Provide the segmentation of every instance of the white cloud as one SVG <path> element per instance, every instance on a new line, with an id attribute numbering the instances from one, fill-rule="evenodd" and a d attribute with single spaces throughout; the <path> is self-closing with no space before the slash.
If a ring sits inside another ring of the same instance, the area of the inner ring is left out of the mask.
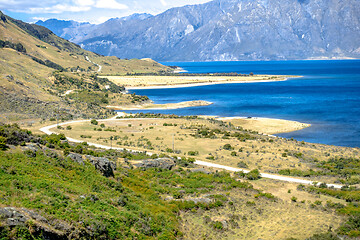
<path id="1" fill-rule="evenodd" d="M 75 3 L 80 6 L 93 6 L 95 4 L 94 0 L 75 0 Z"/>
<path id="2" fill-rule="evenodd" d="M 49 19 L 50 18 L 40 17 L 33 17 L 31 18 L 35 21 L 34 22 L 40 21 L 38 20 L 45 21 Z"/>
<path id="3" fill-rule="evenodd" d="M 166 1 L 164 0 L 160 0 L 161 3 L 164 7 L 168 5 Z"/>
<path id="4" fill-rule="evenodd" d="M 78 21 L 83 21 L 95 23 L 99 23 L 115 17 L 124 17 L 136 13 L 149 13 L 155 15 L 165 11 L 170 8 L 174 7 L 178 7 L 190 4 L 199 4 L 211 1 L 212 0 L 130 0 L 42 0 L 0 0 L 0 10 L 11 16 L 11 12 L 13 12 L 15 17 L 25 21 L 29 21 L 38 20 L 33 17 L 44 18 L 70 19 Z"/>
<path id="5" fill-rule="evenodd" d="M 97 8 L 113 9 L 117 9 L 121 10 L 128 9 L 128 7 L 127 5 L 118 3 L 116 0 L 98 0 L 95 6 Z"/>
<path id="6" fill-rule="evenodd" d="M 92 8 L 91 7 L 85 6 L 73 6 L 65 4 L 57 4 L 57 5 L 49 7 L 40 7 L 30 8 L 28 9 L 30 10 L 25 12 L 32 13 L 50 13 L 57 14 L 65 12 L 83 12 L 88 11 Z"/>
<path id="7" fill-rule="evenodd" d="M 113 17 L 100 17 L 95 21 L 93 21 L 93 23 L 98 24 L 103 23 L 112 18 Z"/>

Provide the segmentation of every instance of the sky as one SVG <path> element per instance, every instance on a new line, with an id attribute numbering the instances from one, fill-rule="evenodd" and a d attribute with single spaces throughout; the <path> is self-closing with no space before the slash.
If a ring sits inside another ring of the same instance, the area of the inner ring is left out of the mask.
<path id="1" fill-rule="evenodd" d="M 211 0 L 0 0 L 0 10 L 11 17 L 22 20 L 26 22 L 35 22 L 39 20 L 44 20 L 54 18 L 64 20 L 73 20 L 83 22 L 88 22 L 98 24 L 112 18 L 128 16 L 135 13 L 149 13 L 155 15 L 163 12 L 170 8 L 209 2 Z"/>

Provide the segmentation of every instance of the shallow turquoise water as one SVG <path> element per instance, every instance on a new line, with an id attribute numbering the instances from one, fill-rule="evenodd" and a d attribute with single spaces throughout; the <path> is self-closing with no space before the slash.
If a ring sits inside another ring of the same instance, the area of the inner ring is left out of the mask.
<path id="1" fill-rule="evenodd" d="M 239 116 L 264 117 L 277 118 L 300 121 L 312 124 L 312 127 L 299 131 L 278 135 L 284 137 L 293 138 L 302 141 L 354 147 L 360 147 L 360 60 L 347 60 L 345 61 L 278 61 L 256 62 L 217 62 L 165 63 L 163 64 L 180 66 L 189 72 L 199 73 L 210 72 L 230 72 L 262 74 L 278 74 L 301 75 L 305 77 L 281 82 L 255 83 L 225 84 L 183 88 L 140 90 L 134 90 L 137 94 L 146 95 L 157 103 L 164 103 L 194 100 L 204 100 L 214 102 L 214 104 L 209 106 L 172 110 L 150 110 L 141 112 L 149 112 L 172 113 L 180 115 L 198 115 Z"/>

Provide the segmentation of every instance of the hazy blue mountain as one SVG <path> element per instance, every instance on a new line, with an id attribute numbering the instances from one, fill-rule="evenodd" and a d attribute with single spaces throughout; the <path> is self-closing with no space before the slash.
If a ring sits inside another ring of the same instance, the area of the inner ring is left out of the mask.
<path id="1" fill-rule="evenodd" d="M 69 29 L 77 29 L 84 26 L 85 28 L 89 28 L 93 25 L 87 22 L 78 22 L 70 20 L 70 21 L 65 20 L 49 19 L 45 21 L 40 20 L 35 23 L 38 25 L 43 26 L 49 29 L 54 33 L 60 37 L 67 39 L 71 39 L 72 35 L 68 33 Z"/>
<path id="2" fill-rule="evenodd" d="M 332 58 L 360 57 L 360 0 L 215 0 L 205 4 L 174 8 L 156 16 L 149 16 L 145 18 L 112 19 L 102 24 L 94 26 L 81 26 L 73 28 L 72 37 L 67 39 L 79 44 L 84 48 L 105 55 L 113 55 L 123 58 L 138 58 L 149 57 L 159 61 L 200 61 L 223 60 L 250 60 Z"/>

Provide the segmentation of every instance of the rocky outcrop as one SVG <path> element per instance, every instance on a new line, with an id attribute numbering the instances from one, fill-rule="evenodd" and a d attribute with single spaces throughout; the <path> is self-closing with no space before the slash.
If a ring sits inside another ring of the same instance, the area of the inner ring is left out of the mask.
<path id="1" fill-rule="evenodd" d="M 78 164 L 84 165 L 84 163 L 83 158 L 81 154 L 74 153 L 70 153 L 66 156 L 68 157 L 75 162 L 80 163 Z"/>
<path id="2" fill-rule="evenodd" d="M 95 157 L 88 155 L 84 156 L 89 160 L 90 163 L 94 165 L 96 169 L 102 173 L 105 177 L 113 177 L 114 175 L 114 170 L 116 170 L 116 164 L 108 159 L 109 158 L 101 157 Z"/>
<path id="3" fill-rule="evenodd" d="M 42 239 L 55 239 L 53 240 L 67 239 L 75 229 L 67 223 L 58 220 L 54 221 L 50 221 L 44 217 L 34 211 L 23 208 L 20 209 L 12 207 L 5 207 L 0 209 L 0 226 L 8 228 L 10 230 L 18 226 L 29 227 L 31 221 L 31 231 L 34 236 L 38 236 Z"/>
<path id="4" fill-rule="evenodd" d="M 145 169 L 154 168 L 159 168 L 169 170 L 171 170 L 176 164 L 174 160 L 170 158 L 160 158 L 156 159 L 153 159 L 143 160 L 141 163 L 135 164 L 136 167 Z"/>

